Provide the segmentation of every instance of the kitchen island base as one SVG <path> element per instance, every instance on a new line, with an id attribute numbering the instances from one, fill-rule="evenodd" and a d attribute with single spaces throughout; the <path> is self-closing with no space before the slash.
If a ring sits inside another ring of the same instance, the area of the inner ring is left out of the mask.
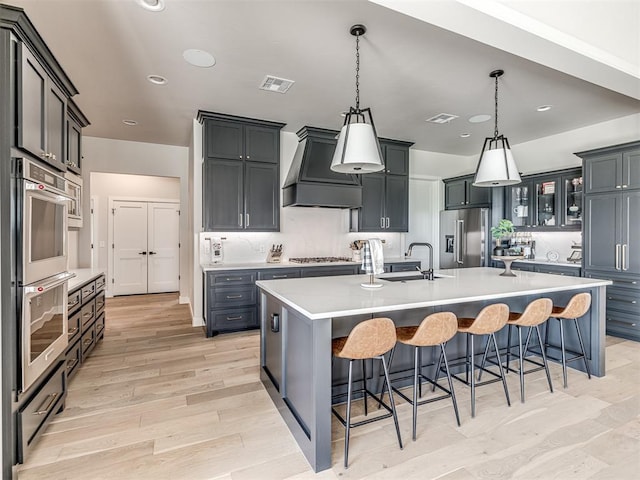
<path id="1" fill-rule="evenodd" d="M 484 299 L 475 297 L 439 300 L 421 300 L 412 304 L 398 303 L 397 308 L 385 309 L 385 305 L 375 305 L 365 308 L 354 308 L 351 316 L 348 311 L 331 312 L 324 318 L 321 312 L 310 312 L 302 306 L 295 305 L 287 292 L 288 287 L 299 288 L 290 282 L 306 282 L 305 291 L 318 292 L 322 282 L 330 279 L 298 279 L 258 282 L 261 289 L 260 308 L 261 330 L 261 380 L 314 471 L 318 472 L 331 467 L 331 397 L 345 392 L 347 379 L 346 367 L 337 361 L 332 368 L 331 353 L 331 338 L 347 335 L 354 325 L 363 320 L 377 316 L 388 316 L 398 325 L 417 325 L 425 316 L 438 311 L 451 311 L 460 316 L 471 316 L 476 314 L 486 305 L 500 301 L 508 304 L 512 310 L 522 311 L 530 301 L 542 296 L 551 297 L 555 304 L 564 305 L 578 291 L 589 291 L 592 296 L 592 308 L 581 320 L 586 350 L 590 358 L 592 375 L 604 376 L 604 333 L 605 283 L 583 279 L 570 280 L 546 274 L 527 273 L 535 280 L 561 283 L 565 289 L 558 285 L 548 287 L 547 291 L 527 293 L 527 288 L 506 292 L 502 295 Z M 397 348 L 391 378 L 403 377 L 412 367 L 411 349 Z M 358 291 L 351 286 L 361 283 L 363 276 L 339 277 L 343 285 L 335 285 L 337 279 L 333 279 L 333 287 L 351 297 L 354 302 L 363 305 L 363 299 L 353 298 Z M 452 359 L 464 357 L 466 346 L 465 335 L 456 335 L 447 345 L 447 358 Z M 381 290 L 389 297 L 402 285 L 386 284 Z M 575 349 L 578 344 L 577 335 L 565 338 L 568 348 Z M 497 334 L 500 347 L 506 346 L 506 328 Z M 378 378 L 382 372 L 368 366 L 369 378 Z M 438 360 L 425 355 L 423 366 L 431 366 Z M 371 298 L 371 303 L 385 303 L 376 300 L 376 294 L 367 291 L 363 296 Z M 556 329 L 551 329 L 550 341 L 557 344 Z M 475 355 L 482 355 L 484 348 L 484 344 L 476 346 Z M 518 279 L 501 279 L 502 282 L 519 282 Z M 462 423 L 472 420 L 463 418 Z"/>

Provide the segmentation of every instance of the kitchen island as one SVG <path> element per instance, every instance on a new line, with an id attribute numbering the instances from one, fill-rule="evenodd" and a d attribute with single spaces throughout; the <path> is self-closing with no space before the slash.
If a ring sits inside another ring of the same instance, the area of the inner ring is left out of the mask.
<path id="1" fill-rule="evenodd" d="M 580 322 L 593 376 L 604 376 L 605 326 L 605 288 L 611 281 L 552 275 L 532 272 L 518 272 L 517 277 L 500 277 L 501 270 L 490 268 L 472 268 L 437 272 L 440 276 L 433 281 L 423 280 L 391 281 L 386 278 L 411 275 L 407 273 L 383 274 L 376 280 L 384 286 L 374 289 L 363 289 L 360 284 L 368 281 L 367 275 L 269 280 L 255 282 L 260 290 L 261 351 L 261 379 L 313 469 L 317 472 L 331 467 L 331 395 L 342 390 L 345 380 L 339 365 L 332 369 L 331 354 L 331 338 L 347 334 L 360 321 L 377 316 L 388 316 L 398 325 L 416 325 L 428 314 L 439 311 L 452 311 L 459 316 L 475 316 L 487 303 L 506 302 L 512 310 L 522 310 L 531 300 L 544 296 L 552 298 L 555 304 L 564 305 L 576 293 L 587 290 L 592 296 L 592 307 Z M 447 344 L 447 357 L 462 357 L 466 343 L 462 335 L 457 335 Z M 407 362 L 398 350 L 393 372 L 398 373 Z M 567 348 L 576 349 L 578 339 L 568 335 Z M 550 341 L 557 343 L 557 326 L 550 330 Z M 502 330 L 500 339 L 507 339 Z"/>

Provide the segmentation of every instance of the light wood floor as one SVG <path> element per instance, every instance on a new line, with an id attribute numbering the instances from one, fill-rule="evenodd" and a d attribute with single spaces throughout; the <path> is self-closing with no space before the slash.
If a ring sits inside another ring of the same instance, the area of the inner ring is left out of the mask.
<path id="1" fill-rule="evenodd" d="M 56 418 L 19 471 L 19 480 L 38 479 L 248 479 L 357 478 L 470 480 L 475 479 L 623 479 L 640 478 L 640 344 L 613 338 L 608 338 L 606 377 L 587 380 L 583 373 L 570 370 L 569 389 L 562 388 L 560 367 L 553 365 L 554 394 L 548 392 L 543 371 L 527 375 L 527 403 L 520 404 L 517 375 L 508 375 L 513 404 L 508 409 L 499 382 L 478 389 L 476 418 L 470 419 L 469 389 L 456 382 L 462 425 L 457 428 L 449 400 L 419 407 L 418 441 L 411 442 L 411 407 L 397 398 L 405 449 L 399 451 L 390 419 L 353 430 L 349 470 L 342 469 L 343 428 L 334 421 L 333 469 L 314 475 L 259 381 L 259 337 L 257 331 L 205 338 L 202 329 L 191 327 L 187 306 L 177 304 L 177 296 L 168 294 L 108 299 L 106 337 L 70 384 L 66 410 Z"/>

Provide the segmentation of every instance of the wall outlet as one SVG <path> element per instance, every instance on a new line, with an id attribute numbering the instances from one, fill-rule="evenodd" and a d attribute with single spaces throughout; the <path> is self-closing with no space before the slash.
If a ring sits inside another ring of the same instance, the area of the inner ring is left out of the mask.
<path id="1" fill-rule="evenodd" d="M 259 251 L 260 253 L 264 253 L 266 252 L 266 248 L 264 244 L 260 244 L 259 247 Z"/>

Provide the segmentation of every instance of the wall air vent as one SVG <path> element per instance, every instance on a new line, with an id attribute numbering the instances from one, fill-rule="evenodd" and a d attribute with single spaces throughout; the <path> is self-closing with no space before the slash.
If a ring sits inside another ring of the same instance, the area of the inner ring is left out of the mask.
<path id="1" fill-rule="evenodd" d="M 260 89 L 272 92 L 282 93 L 282 94 L 286 93 L 289 89 L 295 82 L 295 81 L 277 77 L 269 75 L 267 75 L 262 82 L 259 87 Z"/>
<path id="2" fill-rule="evenodd" d="M 427 122 L 439 124 L 443 124 L 448 123 L 452 120 L 453 120 L 459 117 L 456 115 L 444 113 L 440 113 L 440 114 L 434 116 L 426 120 Z"/>

